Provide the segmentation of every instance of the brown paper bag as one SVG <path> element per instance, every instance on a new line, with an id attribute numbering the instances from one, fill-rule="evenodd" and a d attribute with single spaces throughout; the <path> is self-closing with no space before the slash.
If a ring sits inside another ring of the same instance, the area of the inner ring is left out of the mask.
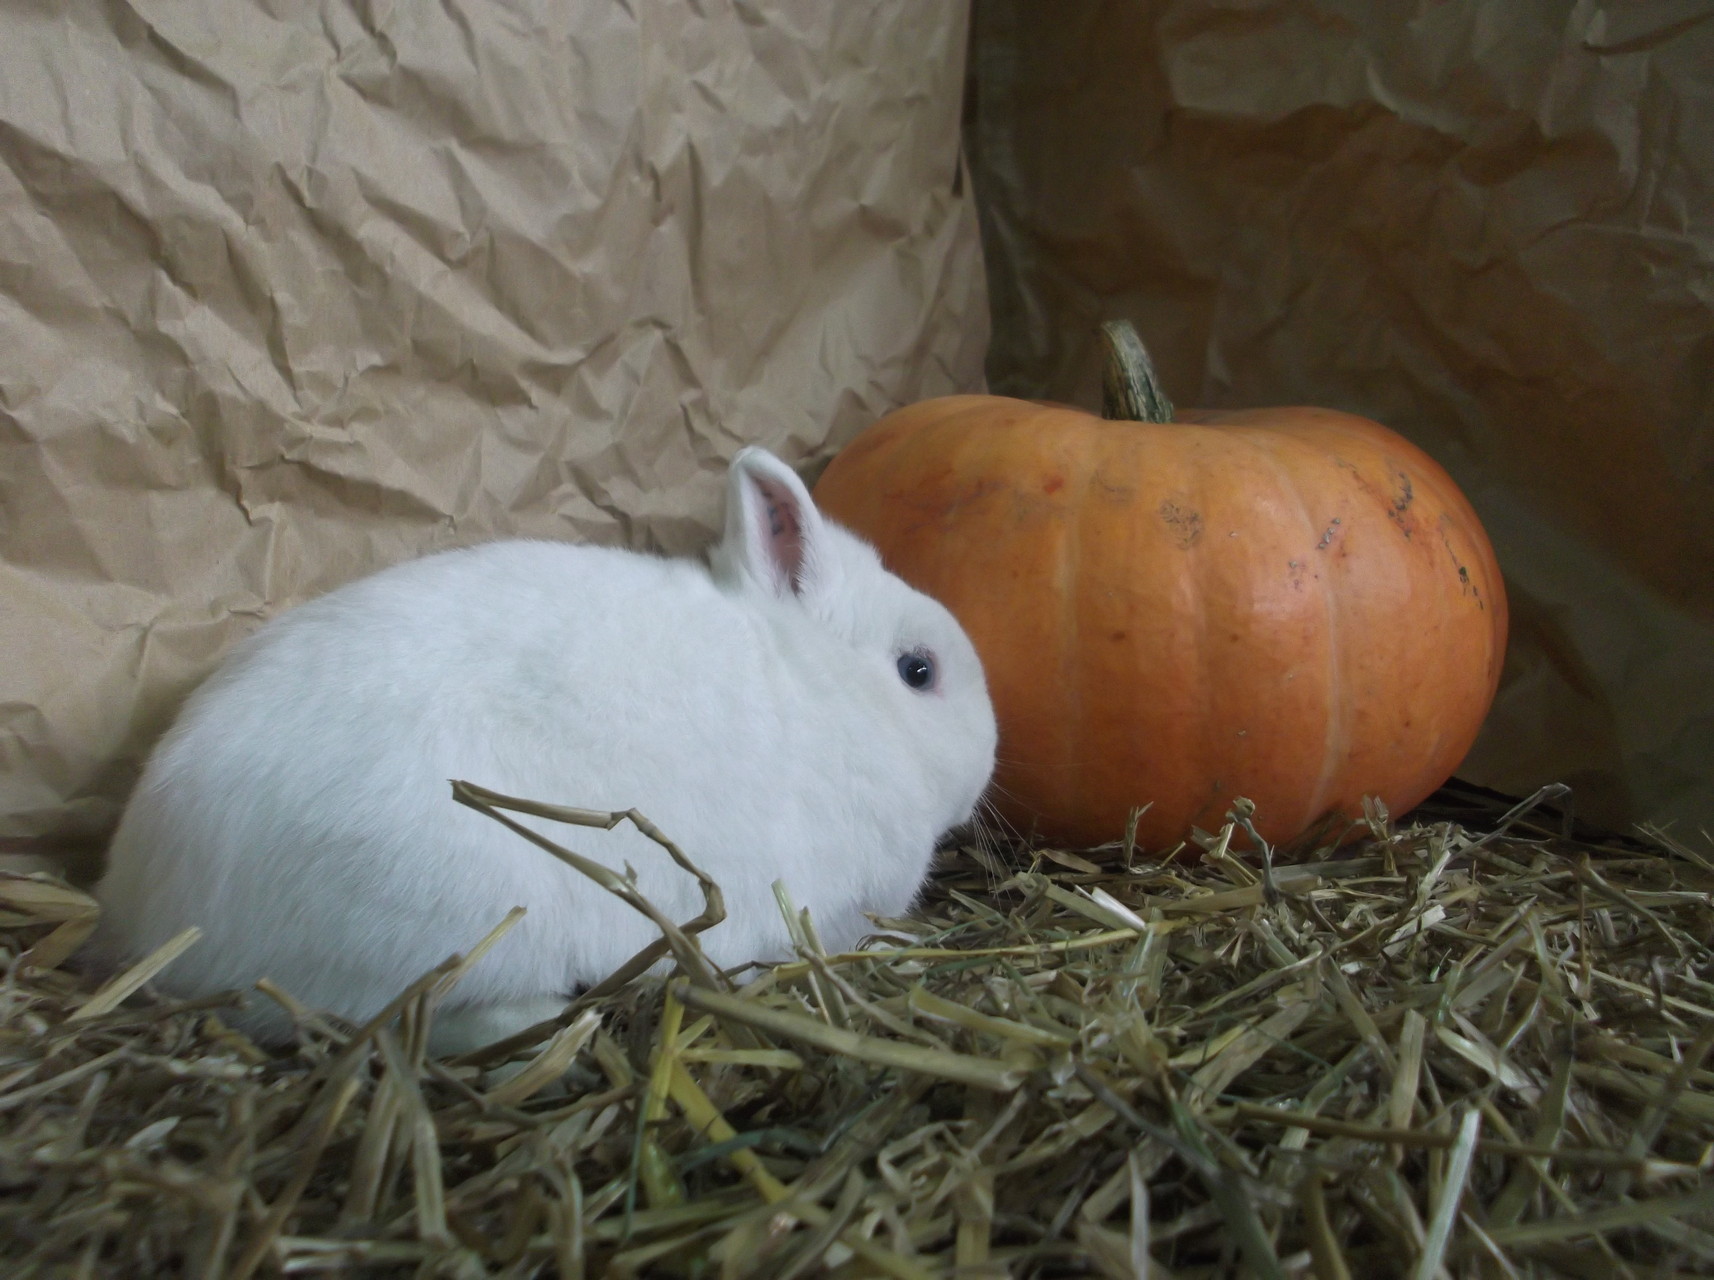
<path id="1" fill-rule="evenodd" d="M 748 441 L 812 463 L 879 415 L 916 398 L 981 387 L 987 312 L 972 204 L 959 176 L 965 5 L 777 3 L 506 4 L 258 6 L 149 0 L 116 8 L 77 3 L 9 11 L 0 53 L 0 840 L 19 851 L 98 848 L 147 748 L 183 695 L 229 645 L 282 607 L 401 557 L 503 534 L 592 539 L 687 552 L 711 531 L 725 458 Z"/>

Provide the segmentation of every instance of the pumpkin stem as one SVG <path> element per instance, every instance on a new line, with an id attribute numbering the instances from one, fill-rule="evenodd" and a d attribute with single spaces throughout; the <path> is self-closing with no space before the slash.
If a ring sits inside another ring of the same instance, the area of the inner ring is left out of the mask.
<path id="1" fill-rule="evenodd" d="M 1110 420 L 1168 423 L 1173 421 L 1174 407 L 1162 388 L 1146 349 L 1132 324 L 1126 320 L 1105 321 L 1099 328 L 1107 353 L 1103 379 L 1103 417 Z"/>

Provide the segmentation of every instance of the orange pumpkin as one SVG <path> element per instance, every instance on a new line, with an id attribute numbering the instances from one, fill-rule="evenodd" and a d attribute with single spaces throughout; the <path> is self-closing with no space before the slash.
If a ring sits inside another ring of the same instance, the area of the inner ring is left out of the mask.
<path id="1" fill-rule="evenodd" d="M 1085 846 L 1119 838 L 1132 807 L 1148 804 L 1137 831 L 1144 848 L 1159 849 L 1221 823 L 1235 796 L 1254 800 L 1260 834 L 1277 844 L 1338 817 L 1359 818 L 1364 795 L 1377 795 L 1395 815 L 1411 809 L 1448 778 L 1469 749 L 1496 690 L 1506 640 L 1507 604 L 1494 552 L 1471 507 L 1444 469 L 1408 441 L 1367 419 L 1321 407 L 1187 412 L 1173 419 L 1132 330 L 1109 325 L 1108 415 L 994 396 L 953 396 L 921 402 L 876 422 L 831 462 L 814 493 L 828 514 L 874 542 L 890 568 L 952 609 L 981 653 L 1001 728 L 996 800 L 1008 819 L 1051 840 Z"/>

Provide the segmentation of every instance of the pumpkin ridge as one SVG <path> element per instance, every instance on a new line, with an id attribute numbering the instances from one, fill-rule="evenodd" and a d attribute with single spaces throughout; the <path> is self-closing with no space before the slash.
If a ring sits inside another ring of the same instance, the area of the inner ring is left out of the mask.
<path id="1" fill-rule="evenodd" d="M 1187 569 L 1183 577 L 1193 585 L 1188 595 L 1194 607 L 1190 649 L 1192 678 L 1196 689 L 1193 704 L 1203 709 L 1195 728 L 1178 747 L 1178 755 L 1193 755 L 1190 776 L 1210 779 L 1205 795 L 1192 799 L 1195 807 L 1183 815 L 1183 822 L 1211 828 L 1218 826 L 1233 796 L 1229 785 L 1210 762 L 1220 759 L 1220 753 L 1212 739 L 1217 728 L 1212 710 L 1215 691 L 1215 682 L 1209 602 L 1202 574 Z M 1210 467 L 1210 458 L 1218 464 L 1218 451 L 1197 447 L 1182 451 L 1186 463 L 1183 488 L 1196 514 L 1208 510 L 1210 472 L 1218 473 L 1218 465 Z M 1206 548 L 1199 545 L 1201 539 L 1193 539 L 1181 547 L 1181 554 L 1189 565 L 1198 565 L 1206 559 Z"/>
<path id="2" fill-rule="evenodd" d="M 1098 763 L 1082 757 L 1072 744 L 1081 744 L 1086 740 L 1081 730 L 1087 716 L 1086 691 L 1078 677 L 1076 656 L 1081 650 L 1080 593 L 1058 588 L 1060 630 L 1057 639 L 1057 660 L 1054 677 L 1063 686 L 1067 700 L 1063 722 L 1077 728 L 1061 757 L 1068 770 L 1069 790 L 1081 808 L 1086 802 L 1090 772 Z M 1093 482 L 1093 469 L 1088 469 L 1074 484 L 1080 500 L 1065 504 L 1056 553 L 1056 588 L 1077 579 L 1083 540 L 1083 522 L 1089 509 L 1087 496 Z M 1074 488 L 1071 476 L 1065 476 L 1065 489 Z M 1077 459 L 1061 458 L 1068 463 Z"/>
<path id="3" fill-rule="evenodd" d="M 1176 608 L 1171 598 L 1147 598 L 1130 573 L 1104 573 L 1096 566 L 1147 564 L 1150 555 L 1137 544 L 1147 539 L 1130 513 L 1144 506 L 1160 484 L 1138 461 L 1159 438 L 1160 427 L 1140 425 L 1119 432 L 1098 426 L 1092 436 L 1097 447 L 1088 449 L 1083 494 L 1079 502 L 1079 574 L 1100 579 L 1100 589 L 1074 593 L 1087 642 L 1070 645 L 1067 652 L 1080 655 L 1082 738 L 1090 755 L 1079 778 L 1078 803 L 1093 839 L 1118 839 L 1128 812 L 1135 805 L 1160 802 L 1175 786 L 1162 786 L 1163 766 L 1177 767 L 1177 762 L 1160 762 L 1155 749 L 1160 721 L 1171 712 L 1158 699 L 1146 706 L 1147 678 L 1137 670 L 1143 663 L 1130 637 L 1149 632 L 1151 623 Z M 1086 544 L 1092 551 L 1088 564 L 1080 558 Z M 1115 503 L 1125 514 L 1115 516 Z"/>
<path id="4" fill-rule="evenodd" d="M 1392 562 L 1394 577 L 1412 587 L 1408 605 L 1411 624 L 1406 639 L 1413 649 L 1393 655 L 1400 669 L 1388 683 L 1393 695 L 1386 704 L 1377 703 L 1375 715 L 1384 704 L 1389 721 L 1369 728 L 1370 754 L 1381 758 L 1380 768 L 1395 778 L 1393 806 L 1412 808 L 1455 768 L 1462 755 L 1447 760 L 1444 696 L 1438 689 L 1425 689 L 1423 672 L 1449 648 L 1461 648 L 1462 628 L 1448 610 L 1447 575 L 1440 567 L 1436 539 L 1412 536 L 1436 523 L 1430 509 L 1445 509 L 1445 489 L 1436 474 L 1418 463 L 1415 450 L 1406 440 L 1402 449 L 1388 440 L 1375 440 L 1366 450 L 1370 464 L 1390 478 L 1406 478 L 1411 494 L 1409 521 L 1391 488 L 1370 481 L 1359 490 L 1378 512 L 1378 518 L 1401 536 L 1380 539 L 1375 558 L 1384 553 Z M 1417 759 L 1416 766 L 1400 766 L 1401 757 Z"/>
<path id="5" fill-rule="evenodd" d="M 1325 641 L 1325 719 L 1320 728 L 1322 747 L 1321 764 L 1300 813 L 1294 819 L 1295 829 L 1305 829 L 1322 815 L 1341 788 L 1351 737 L 1351 712 L 1349 691 L 1342 678 L 1342 637 L 1346 619 L 1343 614 L 1344 592 L 1332 590 L 1330 573 L 1312 576 L 1321 601 Z M 1300 517 L 1306 554 L 1311 554 L 1321 540 L 1321 528 L 1310 511 L 1296 470 L 1281 457 L 1281 450 L 1288 446 L 1302 453 L 1304 461 L 1313 464 L 1317 457 L 1312 447 L 1294 437 L 1277 433 L 1270 437 L 1250 429 L 1242 437 L 1262 456 L 1278 477 L 1281 493 L 1290 497 Z"/>

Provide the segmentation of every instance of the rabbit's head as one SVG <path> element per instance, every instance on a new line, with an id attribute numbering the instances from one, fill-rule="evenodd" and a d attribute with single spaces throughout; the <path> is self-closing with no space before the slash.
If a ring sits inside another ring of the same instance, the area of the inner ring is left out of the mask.
<path id="1" fill-rule="evenodd" d="M 993 771 L 997 729 L 979 658 L 961 626 L 945 607 L 886 570 L 872 546 L 822 516 L 797 474 L 766 450 L 746 447 L 735 456 L 729 474 L 724 537 L 709 555 L 714 575 L 727 588 L 754 596 L 764 610 L 800 611 L 846 648 L 855 670 L 829 670 L 828 697 L 859 699 L 864 719 L 872 718 L 877 730 L 893 728 L 910 744 L 908 758 L 897 759 L 902 792 L 923 795 L 925 779 L 937 829 L 942 832 L 970 820 Z"/>

